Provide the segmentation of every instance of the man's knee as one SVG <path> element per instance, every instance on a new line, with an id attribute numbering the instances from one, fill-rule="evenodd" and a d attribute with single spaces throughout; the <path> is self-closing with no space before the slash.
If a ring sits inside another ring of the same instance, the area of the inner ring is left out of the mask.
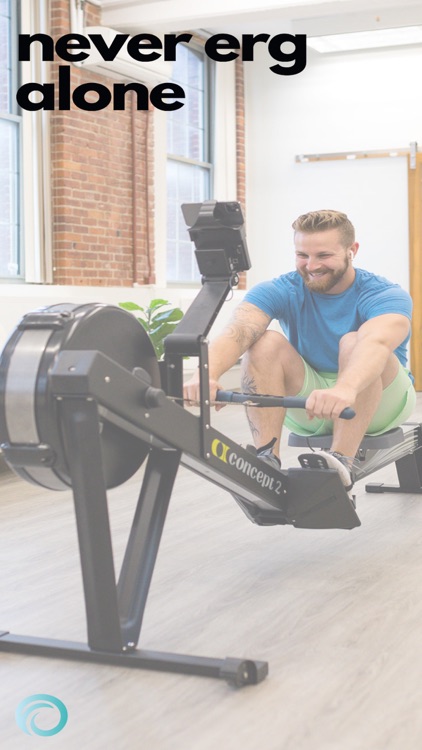
<path id="1" fill-rule="evenodd" d="M 348 354 L 355 348 L 357 341 L 358 336 L 357 332 L 349 332 L 341 337 L 339 344 L 339 356 L 343 356 Z"/>
<path id="2" fill-rule="evenodd" d="M 243 357 L 243 364 L 256 364 L 262 367 L 265 362 L 272 362 L 279 357 L 283 357 L 287 347 L 291 346 L 285 336 L 273 330 L 267 330 L 245 353 Z"/>
<path id="3" fill-rule="evenodd" d="M 342 364 L 346 363 L 353 350 L 356 345 L 358 338 L 357 332 L 349 332 L 340 339 L 339 346 L 339 363 Z M 400 364 L 396 355 L 393 353 L 389 356 L 381 376 L 382 387 L 385 388 L 393 382 L 399 370 Z"/>
<path id="4" fill-rule="evenodd" d="M 356 345 L 358 338 L 357 332 L 349 332 L 341 337 L 339 344 L 339 351 L 338 356 L 339 368 L 343 367 L 347 364 L 350 357 Z"/>

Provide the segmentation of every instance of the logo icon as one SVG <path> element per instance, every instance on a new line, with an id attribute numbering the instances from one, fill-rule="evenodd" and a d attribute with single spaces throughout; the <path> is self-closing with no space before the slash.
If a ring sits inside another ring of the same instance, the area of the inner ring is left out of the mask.
<path id="1" fill-rule="evenodd" d="M 52 736 L 59 733 L 63 729 L 67 722 L 68 718 L 68 712 L 66 707 L 63 702 L 56 697 L 48 694 L 36 694 L 28 697 L 19 703 L 16 709 L 15 716 L 17 724 L 21 730 L 27 734 L 45 737 Z M 52 716 L 55 721 L 54 727 L 44 729 L 38 726 L 40 715 L 42 715 L 43 723 L 51 725 Z M 49 718 L 48 724 L 45 720 Z"/>
<path id="2" fill-rule="evenodd" d="M 227 464 L 227 452 L 229 451 L 230 447 L 218 439 L 213 439 L 211 446 L 211 450 L 212 454 Z"/>

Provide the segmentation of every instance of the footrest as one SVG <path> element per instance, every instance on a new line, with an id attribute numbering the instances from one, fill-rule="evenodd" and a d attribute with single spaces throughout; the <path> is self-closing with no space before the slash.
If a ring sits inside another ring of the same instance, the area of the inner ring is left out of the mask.
<path id="1" fill-rule="evenodd" d="M 303 469 L 308 469 L 310 468 L 315 469 L 327 470 L 330 469 L 327 461 L 325 457 L 317 453 L 313 453 L 309 454 L 302 454 L 297 457 Z M 349 492 L 352 488 L 353 484 L 346 489 L 345 490 L 349 499 L 352 503 L 354 508 L 356 508 L 356 495 L 350 495 Z"/>
<path id="2" fill-rule="evenodd" d="M 297 528 L 320 529 L 351 529 L 361 525 L 360 520 L 356 512 L 354 500 L 349 497 L 336 470 L 323 467 L 319 463 L 318 467 L 292 468 L 287 469 L 289 479 L 287 496 L 288 504 L 286 516 L 288 522 Z"/>
<path id="3" fill-rule="evenodd" d="M 329 469 L 328 463 L 324 457 L 317 453 L 312 453 L 310 454 L 302 454 L 298 456 L 299 464 L 305 469 L 311 468 L 316 469 Z"/>

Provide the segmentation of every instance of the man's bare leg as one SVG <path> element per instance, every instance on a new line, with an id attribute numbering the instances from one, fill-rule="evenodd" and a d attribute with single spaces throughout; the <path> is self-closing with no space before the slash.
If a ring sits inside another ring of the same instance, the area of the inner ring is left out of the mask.
<path id="1" fill-rule="evenodd" d="M 242 391 L 249 393 L 259 393 L 275 395 L 297 395 L 302 388 L 305 374 L 302 359 L 283 335 L 273 331 L 267 331 L 244 355 L 242 363 Z M 333 438 L 331 450 L 349 457 L 354 457 L 380 402 L 383 389 L 391 383 L 397 375 L 399 364 L 397 357 L 393 353 L 389 358 L 381 377 L 376 379 L 369 387 L 360 393 L 355 403 L 356 415 L 353 420 L 336 419 L 333 423 Z M 262 409 L 252 407 L 246 410 L 255 446 L 262 447 L 276 437 L 273 452 L 279 457 L 279 444 L 281 432 L 285 417 L 285 408 L 268 408 Z M 339 359 L 339 373 L 345 368 L 356 341 L 355 334 L 351 333 L 343 337 L 340 348 Z"/>
<path id="2" fill-rule="evenodd" d="M 247 393 L 255 393 L 275 395 L 296 395 L 302 389 L 305 372 L 302 359 L 283 335 L 273 331 L 266 331 L 260 338 L 245 354 L 242 361 L 242 374 L 241 378 L 242 390 Z M 258 448 L 268 444 L 275 436 L 276 442 L 272 450 L 279 458 L 279 449 L 280 437 L 286 410 L 281 408 L 259 408 L 249 407 L 246 411 L 255 446 Z"/>
<path id="3" fill-rule="evenodd" d="M 341 453 L 346 456 L 351 458 L 355 456 L 365 434 L 380 403 L 383 389 L 387 387 L 393 381 L 397 374 L 399 366 L 399 361 L 393 353 L 389 358 L 381 377 L 377 378 L 371 385 L 359 394 L 354 407 L 356 415 L 352 420 L 336 419 L 333 424 L 333 440 L 331 450 Z M 354 346 L 356 339 L 354 334 L 349 334 L 342 339 L 339 357 L 339 373 L 345 368 Z"/>

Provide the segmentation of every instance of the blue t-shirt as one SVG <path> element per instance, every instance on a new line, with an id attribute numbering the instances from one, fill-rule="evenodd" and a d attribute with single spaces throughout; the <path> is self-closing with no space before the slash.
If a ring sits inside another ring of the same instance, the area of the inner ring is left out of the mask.
<path id="1" fill-rule="evenodd" d="M 338 360 L 339 340 L 346 333 L 358 330 L 364 322 L 379 315 L 389 313 L 399 313 L 411 319 L 412 309 L 412 301 L 410 295 L 397 284 L 393 283 L 382 277 L 361 269 L 355 269 L 356 275 L 353 284 L 345 291 L 339 294 L 326 294 L 309 291 L 299 273 L 295 271 L 256 285 L 246 295 L 244 300 L 257 306 L 273 319 L 277 319 L 292 345 L 309 364 L 316 370 L 329 373 L 338 371 Z M 408 335 L 395 352 L 401 363 L 406 367 Z"/>

